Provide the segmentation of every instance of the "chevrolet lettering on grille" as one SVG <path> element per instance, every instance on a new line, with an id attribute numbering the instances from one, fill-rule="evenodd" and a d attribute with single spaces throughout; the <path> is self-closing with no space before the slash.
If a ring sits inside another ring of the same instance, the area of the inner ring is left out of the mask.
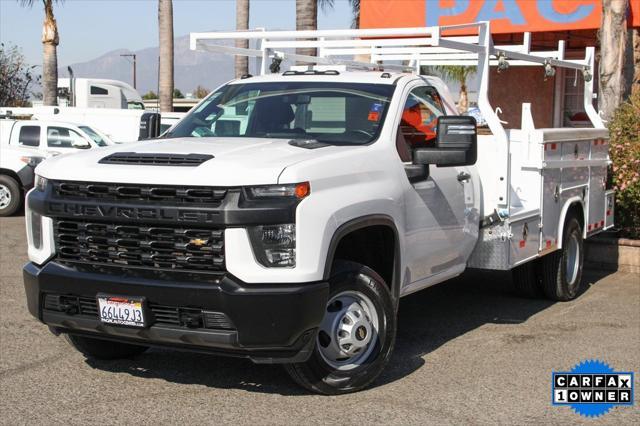
<path id="1" fill-rule="evenodd" d="M 160 220 L 184 222 L 214 223 L 220 212 L 210 211 L 202 211 L 184 210 L 177 208 L 133 207 L 126 207 L 102 205 L 83 204 L 64 202 L 48 202 L 48 210 L 51 215 L 58 216 L 87 217 L 96 217 L 147 220 L 151 219 L 156 220 Z"/>

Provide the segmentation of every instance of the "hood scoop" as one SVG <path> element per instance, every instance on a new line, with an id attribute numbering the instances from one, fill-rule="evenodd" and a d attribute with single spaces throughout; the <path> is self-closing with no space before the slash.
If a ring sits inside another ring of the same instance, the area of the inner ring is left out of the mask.
<path id="1" fill-rule="evenodd" d="M 288 142 L 289 145 L 301 148 L 310 149 L 316 149 L 328 146 L 330 145 L 319 141 L 313 139 L 293 139 Z"/>
<path id="2" fill-rule="evenodd" d="M 215 157 L 213 155 L 197 154 L 176 154 L 154 153 L 117 152 L 103 158 L 98 162 L 101 164 L 114 164 L 135 165 L 166 166 L 195 167 Z"/>

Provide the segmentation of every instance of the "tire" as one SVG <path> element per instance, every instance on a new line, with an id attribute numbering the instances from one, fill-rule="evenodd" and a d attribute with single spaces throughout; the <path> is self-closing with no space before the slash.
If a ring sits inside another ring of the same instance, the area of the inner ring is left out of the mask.
<path id="1" fill-rule="evenodd" d="M 146 351 L 149 347 L 98 339 L 68 334 L 64 337 L 74 348 L 83 354 L 86 358 L 104 360 L 111 360 L 134 357 L 141 354 Z"/>
<path id="2" fill-rule="evenodd" d="M 14 214 L 20 207 L 22 203 L 21 191 L 18 182 L 10 176 L 4 175 L 0 175 L 0 217 L 5 217 Z"/>
<path id="3" fill-rule="evenodd" d="M 546 297 L 551 300 L 558 301 L 567 301 L 575 299 L 580 293 L 583 264 L 584 252 L 582 233 L 582 228 L 577 218 L 573 215 L 566 219 L 564 228 L 562 249 L 556 251 L 541 258 L 542 263 L 541 272 L 542 288 Z"/>
<path id="4" fill-rule="evenodd" d="M 540 281 L 540 277 L 538 271 L 538 261 L 534 260 L 515 267 L 512 271 L 512 286 L 514 293 L 518 296 L 526 298 L 539 298 L 543 296 L 542 286 Z"/>
<path id="5" fill-rule="evenodd" d="M 331 395 L 343 394 L 362 390 L 378 377 L 388 362 L 394 348 L 396 333 L 396 317 L 390 292 L 384 280 L 370 268 L 354 262 L 336 261 L 330 280 L 330 293 L 324 318 L 317 336 L 312 354 L 306 362 L 285 365 L 285 369 L 296 383 L 309 390 L 320 394 Z"/>

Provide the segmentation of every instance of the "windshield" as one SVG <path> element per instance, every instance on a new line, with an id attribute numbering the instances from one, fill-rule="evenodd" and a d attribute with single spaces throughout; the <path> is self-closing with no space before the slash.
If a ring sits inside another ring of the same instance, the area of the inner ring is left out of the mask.
<path id="1" fill-rule="evenodd" d="M 311 139 L 332 144 L 367 144 L 378 137 L 395 85 L 316 82 L 270 82 L 226 85 L 212 94 L 174 127 L 165 137 L 233 137 Z"/>
<path id="2" fill-rule="evenodd" d="M 105 136 L 102 135 L 90 127 L 86 126 L 79 126 L 79 128 L 87 134 L 98 146 L 102 147 L 106 146 L 111 145 Z"/>

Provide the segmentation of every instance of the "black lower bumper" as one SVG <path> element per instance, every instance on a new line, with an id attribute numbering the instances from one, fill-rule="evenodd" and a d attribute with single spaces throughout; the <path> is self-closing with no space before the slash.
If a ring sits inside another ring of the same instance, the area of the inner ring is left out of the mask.
<path id="1" fill-rule="evenodd" d="M 51 261 L 41 268 L 29 262 L 23 270 L 29 312 L 57 332 L 80 334 L 106 339 L 153 346 L 164 346 L 236 356 L 247 357 L 256 362 L 299 362 L 307 359 L 313 346 L 318 325 L 323 317 L 329 290 L 326 282 L 299 284 L 246 284 L 227 275 L 214 280 L 205 277 L 201 280 L 194 280 L 192 275 L 185 275 L 183 280 L 173 275 L 171 280 L 144 277 L 137 274 L 130 274 L 124 269 L 118 274 L 89 271 Z M 176 307 L 176 318 L 187 312 L 192 320 L 188 323 L 164 323 L 151 314 L 150 327 L 138 328 L 106 325 L 99 320 L 97 311 L 77 309 L 57 309 L 44 301 L 47 296 L 94 303 L 98 293 L 126 296 L 143 296 L 150 305 Z M 195 313 L 215 312 L 229 318 L 229 322 L 218 330 L 193 317 Z"/>

